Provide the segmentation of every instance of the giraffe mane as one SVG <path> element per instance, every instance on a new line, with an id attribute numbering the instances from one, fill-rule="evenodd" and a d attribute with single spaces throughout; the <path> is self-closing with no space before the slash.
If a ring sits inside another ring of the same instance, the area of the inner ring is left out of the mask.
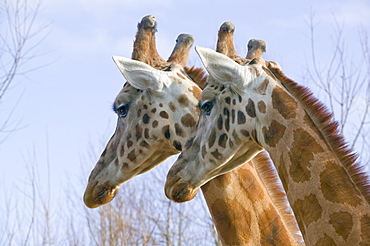
<path id="1" fill-rule="evenodd" d="M 364 171 L 364 167 L 358 160 L 358 156 L 348 144 L 338 130 L 339 124 L 335 121 L 333 113 L 331 113 L 323 103 L 319 101 L 307 87 L 302 86 L 285 76 L 281 69 L 269 66 L 268 68 L 281 83 L 301 104 L 319 130 L 330 147 L 342 164 L 346 171 L 368 203 L 370 204 L 370 183 L 368 174 Z"/>
<path id="2" fill-rule="evenodd" d="M 201 68 L 195 68 L 194 66 L 192 67 L 186 67 L 184 68 L 187 75 L 203 90 L 204 89 L 206 85 L 206 81 L 208 77 L 207 73 Z"/>
<path id="3" fill-rule="evenodd" d="M 262 181 L 270 196 L 273 203 L 277 210 L 281 211 L 281 216 L 286 227 L 289 231 L 294 232 L 294 236 L 297 241 L 301 238 L 301 231 L 297 230 L 296 223 L 293 213 L 289 205 L 286 201 L 286 193 L 282 185 L 279 177 L 276 172 L 274 165 L 267 152 L 268 151 L 262 151 L 253 158 L 252 162 L 257 170 Z M 259 163 L 265 163 L 262 165 L 254 164 L 254 162 Z"/>

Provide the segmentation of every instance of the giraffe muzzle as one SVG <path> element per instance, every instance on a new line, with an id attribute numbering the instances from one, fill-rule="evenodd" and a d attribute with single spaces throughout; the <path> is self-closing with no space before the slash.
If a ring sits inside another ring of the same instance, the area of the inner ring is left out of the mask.
<path id="1" fill-rule="evenodd" d="M 100 206 L 109 202 L 115 197 L 118 190 L 118 188 L 114 186 L 112 186 L 108 184 L 98 185 L 96 184 L 92 186 L 88 185 L 88 186 L 85 191 L 84 196 L 84 202 L 87 207 L 91 208 L 95 208 Z"/>
<path id="2" fill-rule="evenodd" d="M 197 193 L 198 192 L 198 188 L 196 188 L 192 187 L 188 181 L 185 181 L 178 179 L 175 182 L 174 179 L 167 179 L 165 186 L 165 193 L 167 197 L 169 199 L 179 203 L 188 201 L 193 199 Z"/>

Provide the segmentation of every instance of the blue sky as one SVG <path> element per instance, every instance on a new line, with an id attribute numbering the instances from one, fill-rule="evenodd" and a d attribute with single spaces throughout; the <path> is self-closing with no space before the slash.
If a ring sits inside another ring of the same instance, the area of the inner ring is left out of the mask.
<path id="1" fill-rule="evenodd" d="M 35 160 L 40 171 L 40 180 L 45 176 L 46 163 L 50 163 L 50 176 L 52 180 L 52 192 L 59 192 L 69 185 L 76 186 L 77 192 L 82 196 L 84 187 L 80 177 L 87 179 L 87 174 L 82 174 L 82 169 L 89 173 L 96 163 L 87 160 L 92 148 L 95 159 L 103 151 L 102 147 L 114 131 L 116 118 L 111 109 L 112 102 L 125 81 L 110 57 L 114 55 L 130 57 L 138 23 L 143 16 L 150 14 L 155 16 L 158 22 L 157 43 L 159 52 L 163 58 L 167 59 L 171 52 L 177 36 L 182 33 L 192 34 L 195 38 L 195 45 L 204 47 L 215 48 L 218 29 L 223 22 L 230 21 L 236 25 L 235 44 L 237 51 L 244 57 L 246 53 L 246 44 L 250 38 L 264 39 L 268 45 L 265 59 L 277 61 L 282 67 L 286 75 L 300 83 L 310 56 L 309 24 L 310 15 L 314 14 L 317 47 L 319 56 L 319 62 L 325 65 L 327 57 L 331 55 L 333 39 L 333 29 L 338 23 L 343 26 L 344 34 L 351 57 L 356 58 L 360 52 L 358 37 L 360 28 L 370 33 L 370 4 L 369 0 L 285 1 L 195 1 L 146 0 L 142 1 L 114 0 L 105 1 L 91 0 L 55 0 L 43 2 L 34 27 L 50 24 L 47 30 L 49 34 L 37 48 L 37 53 L 43 55 L 35 58 L 30 66 L 48 64 L 40 69 L 28 73 L 26 78 L 19 75 L 0 108 L 0 117 L 7 114 L 22 94 L 12 118 L 14 122 L 20 122 L 20 129 L 12 133 L 0 147 L 0 165 L 2 169 L 0 191 L 5 190 L 7 194 L 16 194 L 27 181 L 27 171 Z M 200 60 L 192 49 L 188 65 L 201 66 Z"/>

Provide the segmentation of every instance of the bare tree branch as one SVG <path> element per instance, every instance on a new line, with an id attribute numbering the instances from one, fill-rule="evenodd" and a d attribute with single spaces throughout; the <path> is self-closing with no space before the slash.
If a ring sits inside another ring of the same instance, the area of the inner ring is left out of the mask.
<path id="1" fill-rule="evenodd" d="M 37 26 L 36 21 L 40 8 L 40 3 L 26 0 L 3 0 L 0 4 L 0 15 L 6 17 L 0 24 L 1 33 L 0 34 L 0 105 L 4 104 L 4 98 L 7 93 L 18 76 L 22 76 L 24 77 L 29 73 L 44 66 L 45 65 L 31 65 L 31 61 L 40 56 L 37 49 L 47 36 L 46 32 L 48 25 Z M 0 132 L 4 133 L 17 130 L 18 122 L 16 127 L 13 127 L 10 120 L 13 113 L 14 107 L 7 117 L 2 117 L 0 124 Z M 4 141 L 5 137 L 1 140 Z"/>
<path id="2" fill-rule="evenodd" d="M 368 160 L 370 156 L 368 149 L 368 145 L 363 138 L 359 141 L 365 132 L 369 132 L 370 90 L 370 55 L 368 33 L 363 30 L 359 31 L 359 46 L 351 44 L 352 50 L 347 53 L 344 31 L 344 25 L 339 24 L 335 19 L 334 33 L 332 37 L 332 43 L 333 51 L 331 57 L 320 57 L 316 51 L 316 45 L 315 30 L 319 27 L 315 24 L 314 15 L 315 14 L 311 13 L 309 22 L 310 28 L 311 58 L 310 65 L 307 65 L 307 76 L 308 80 L 317 86 L 319 90 L 323 91 L 329 105 L 330 109 L 339 122 L 341 133 L 342 135 L 346 134 L 352 148 L 359 150 L 367 146 L 362 153 L 363 160 Z M 359 54 L 355 54 L 353 47 L 360 47 Z M 329 62 L 325 62 L 328 58 Z"/>

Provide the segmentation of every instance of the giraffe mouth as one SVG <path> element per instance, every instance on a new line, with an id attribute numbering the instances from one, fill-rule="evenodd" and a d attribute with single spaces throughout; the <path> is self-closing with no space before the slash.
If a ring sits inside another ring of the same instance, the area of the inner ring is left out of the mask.
<path id="1" fill-rule="evenodd" d="M 116 196 L 118 189 L 118 187 L 110 185 L 109 183 L 99 185 L 96 183 L 93 185 L 88 185 L 85 191 L 84 196 L 84 202 L 87 207 L 91 208 L 95 208 L 100 206 L 109 202 Z"/>
<path id="2" fill-rule="evenodd" d="M 179 203 L 188 201 L 193 199 L 197 193 L 198 192 L 198 188 L 194 187 L 187 181 L 182 180 L 179 178 L 174 178 L 170 179 L 168 177 L 165 186 L 165 193 L 167 197 L 169 199 Z"/>

